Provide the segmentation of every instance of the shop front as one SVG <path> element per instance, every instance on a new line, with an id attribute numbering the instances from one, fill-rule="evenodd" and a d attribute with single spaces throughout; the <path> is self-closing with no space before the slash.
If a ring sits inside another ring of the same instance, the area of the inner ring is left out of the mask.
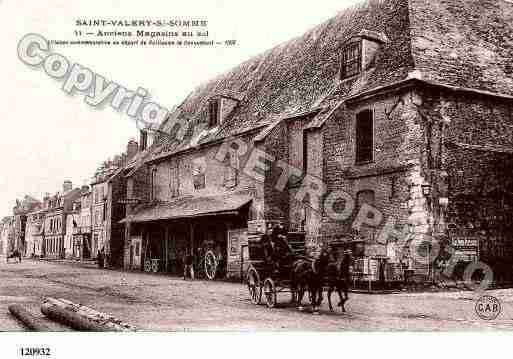
<path id="1" fill-rule="evenodd" d="M 199 197 L 191 197 L 183 198 L 172 203 L 157 204 L 143 208 L 123 220 L 129 230 L 128 242 L 125 248 L 125 265 L 127 269 L 169 273 L 175 275 L 183 275 L 184 259 L 186 255 L 192 255 L 196 277 L 203 278 L 226 278 L 232 251 L 228 246 L 235 233 L 243 233 L 247 225 L 249 208 L 251 196 L 227 195 L 225 196 Z"/>

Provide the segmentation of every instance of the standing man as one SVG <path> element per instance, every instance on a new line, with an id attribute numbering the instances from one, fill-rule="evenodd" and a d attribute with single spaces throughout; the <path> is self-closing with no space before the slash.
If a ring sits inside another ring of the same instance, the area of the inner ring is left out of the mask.
<path id="1" fill-rule="evenodd" d="M 190 249 L 186 249 L 184 259 L 184 280 L 186 280 L 188 273 L 193 281 L 194 279 L 194 270 L 193 265 L 194 259 Z"/>
<path id="2" fill-rule="evenodd" d="M 104 259 L 103 256 L 103 252 L 99 250 L 98 249 L 97 256 L 97 263 L 99 268 L 103 268 Z"/>

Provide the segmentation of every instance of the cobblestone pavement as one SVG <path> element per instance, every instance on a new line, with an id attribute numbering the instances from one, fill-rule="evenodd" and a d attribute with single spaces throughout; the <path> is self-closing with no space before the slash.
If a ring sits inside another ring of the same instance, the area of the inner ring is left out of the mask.
<path id="1" fill-rule="evenodd" d="M 89 268 L 78 265 L 24 260 L 22 264 L 8 263 L 2 258 L 0 264 L 0 330 L 9 331 L 23 330 L 22 326 L 8 314 L 7 305 L 18 303 L 26 306 L 31 312 L 40 315 L 40 301 L 43 296 L 69 299 L 111 314 L 144 330 L 168 331 L 223 330 L 251 331 L 262 330 L 327 330 L 331 331 L 350 330 L 494 330 L 513 329 L 513 288 L 486 292 L 500 299 L 503 310 L 496 320 L 486 321 L 479 318 L 474 311 L 476 293 L 466 291 L 438 293 L 350 294 L 350 299 L 346 306 L 348 313 L 329 313 L 326 302 L 319 315 L 314 315 L 308 310 L 301 312 L 287 305 L 289 294 L 278 295 L 278 301 L 283 304 L 279 308 L 269 309 L 263 305 L 253 305 L 249 300 L 246 287 L 241 284 L 216 281 L 188 281 L 175 277 Z M 67 329 L 52 323 L 54 330 Z"/>

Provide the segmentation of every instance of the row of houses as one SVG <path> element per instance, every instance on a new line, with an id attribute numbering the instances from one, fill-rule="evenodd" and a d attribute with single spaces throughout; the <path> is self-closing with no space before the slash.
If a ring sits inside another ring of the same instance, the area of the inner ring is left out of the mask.
<path id="1" fill-rule="evenodd" d="M 513 122 L 513 4 L 502 0 L 371 0 L 345 10 L 305 34 L 254 57 L 195 88 L 155 131 L 142 132 L 140 143 L 145 145 L 151 135 L 151 146 L 141 145 L 135 160 L 106 174 L 93 183 L 90 191 L 64 191 L 57 201 L 60 209 L 45 206 L 45 253 L 55 255 L 77 254 L 69 238 L 81 238 L 76 247 L 80 257 L 92 256 L 102 246 L 114 265 L 130 269 L 149 269 L 174 273 L 180 272 L 180 259 L 185 250 L 200 254 L 211 248 L 225 258 L 227 275 L 239 276 L 247 254 L 247 237 L 279 222 L 291 233 L 304 235 L 308 252 L 315 255 L 325 243 L 344 243 L 356 259 L 353 271 L 366 278 L 393 277 L 395 268 L 405 268 L 429 276 L 443 259 L 432 245 L 433 240 L 453 246 L 452 256 L 462 262 L 481 260 L 492 267 L 497 277 L 510 277 L 513 251 Z M 81 221 L 72 237 L 63 228 L 71 212 L 82 218 L 84 208 L 92 223 Z M 400 241 L 405 232 L 409 241 L 427 244 L 423 246 L 406 246 Z M 84 196 L 80 212 L 71 205 Z M 55 219 L 53 228 L 48 222 L 50 210 Z M 416 259 L 436 256 L 438 262 Z M 32 213 L 37 224 L 41 211 Z M 84 248 L 85 239 L 90 237 L 90 248 Z"/>
<path id="2" fill-rule="evenodd" d="M 119 208 L 124 206 L 117 203 L 118 197 L 112 198 L 113 181 L 119 172 L 135 163 L 140 149 L 138 144 L 134 139 L 130 139 L 125 152 L 110 161 L 105 161 L 96 171 L 89 184 L 75 189 L 69 179 L 63 182 L 62 190 L 52 195 L 48 193 L 43 194 L 42 201 L 27 195 L 21 200 L 17 200 L 12 215 L 4 218 L 1 223 L 2 229 L 0 239 L 0 255 L 6 255 L 17 249 L 26 257 L 54 259 L 80 259 L 84 260 L 95 259 L 100 251 L 110 254 L 112 249 L 114 256 L 110 265 L 121 263 L 119 257 L 122 238 L 118 237 L 111 241 L 111 230 L 117 226 L 111 222 L 121 220 L 124 216 L 124 212 L 116 212 Z M 114 192 L 116 195 L 125 190 L 114 187 Z"/>

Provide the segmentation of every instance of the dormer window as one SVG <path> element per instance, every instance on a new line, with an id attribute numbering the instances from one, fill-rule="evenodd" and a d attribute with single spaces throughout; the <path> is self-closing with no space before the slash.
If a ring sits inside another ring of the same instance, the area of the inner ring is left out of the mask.
<path id="1" fill-rule="evenodd" d="M 219 125 L 220 109 L 220 103 L 219 99 L 213 99 L 209 101 L 209 127 L 215 127 Z"/>
<path id="2" fill-rule="evenodd" d="M 362 29 L 359 33 L 348 38 L 347 41 L 342 49 L 341 57 L 340 78 L 344 79 L 352 77 L 375 66 L 375 62 L 383 45 L 388 43 L 388 37 L 383 33 L 365 29 Z"/>
<path id="3" fill-rule="evenodd" d="M 362 58 L 362 50 L 361 41 L 357 41 L 346 44 L 342 51 L 341 74 L 341 80 L 356 75 L 361 72 Z"/>

